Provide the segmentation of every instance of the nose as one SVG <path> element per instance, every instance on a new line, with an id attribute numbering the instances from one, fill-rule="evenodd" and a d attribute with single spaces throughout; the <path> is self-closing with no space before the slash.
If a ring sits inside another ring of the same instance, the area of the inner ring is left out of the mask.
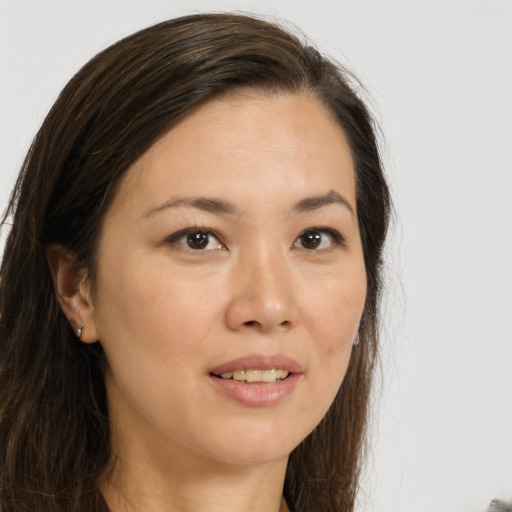
<path id="1" fill-rule="evenodd" d="M 296 301 L 297 287 L 294 283 L 293 272 L 284 256 L 271 255 L 269 250 L 263 249 L 255 254 L 239 258 L 231 276 L 233 293 L 226 311 L 226 323 L 231 330 L 252 330 L 267 333 L 277 330 L 288 330 L 295 326 L 298 320 L 299 314 Z"/>

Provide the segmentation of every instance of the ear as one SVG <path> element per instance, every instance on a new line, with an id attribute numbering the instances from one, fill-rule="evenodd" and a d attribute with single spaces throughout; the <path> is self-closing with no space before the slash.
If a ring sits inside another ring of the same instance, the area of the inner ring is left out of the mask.
<path id="1" fill-rule="evenodd" d="M 78 266 L 75 255 L 61 245 L 55 244 L 48 247 L 46 252 L 57 299 L 64 314 L 67 318 L 75 333 L 82 326 L 82 332 L 79 338 L 83 343 L 92 343 L 98 341 L 98 337 L 94 318 L 94 307 L 91 293 L 91 289 L 86 270 Z"/>

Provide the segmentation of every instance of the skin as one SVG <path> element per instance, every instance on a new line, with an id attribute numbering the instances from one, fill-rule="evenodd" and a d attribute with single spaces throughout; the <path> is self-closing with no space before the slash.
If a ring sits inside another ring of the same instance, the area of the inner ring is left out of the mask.
<path id="1" fill-rule="evenodd" d="M 177 125 L 136 162 L 123 179 L 105 219 L 99 247 L 97 277 L 93 295 L 85 275 L 75 273 L 64 248 L 49 250 L 49 259 L 62 308 L 75 328 L 84 324 L 82 341 L 89 344 L 100 339 L 106 353 L 106 380 L 116 463 L 100 485 L 112 511 L 130 510 L 163 511 L 279 511 L 288 454 L 315 428 L 327 411 L 343 379 L 365 302 L 366 278 L 357 221 L 353 162 L 344 134 L 325 109 L 309 95 L 265 95 L 241 92 L 205 104 Z M 304 370 L 291 394 L 272 406 L 249 407 L 218 391 L 209 371 L 222 363 L 250 354 L 285 355 L 299 362 Z M 206 211 L 204 204 L 168 203 L 190 197 L 208 197 L 228 203 L 233 211 Z M 188 228 L 210 230 L 205 248 L 190 248 L 186 236 L 175 235 Z M 321 242 L 317 249 L 306 244 L 305 230 L 322 227 L 311 232 Z M 324 200 L 303 202 L 312 196 Z M 342 242 L 330 233 L 340 233 Z"/>

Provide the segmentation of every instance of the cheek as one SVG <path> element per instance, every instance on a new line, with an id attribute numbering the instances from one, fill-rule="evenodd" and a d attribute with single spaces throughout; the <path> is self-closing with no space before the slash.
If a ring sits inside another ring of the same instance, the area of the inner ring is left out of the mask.
<path id="1" fill-rule="evenodd" d="M 344 377 L 351 356 L 353 343 L 358 331 L 366 296 L 366 275 L 359 269 L 355 269 L 353 273 L 349 273 L 347 278 L 339 277 L 331 279 L 322 292 L 309 296 L 309 305 L 304 310 L 308 312 L 306 321 L 312 334 L 314 354 L 318 371 L 322 376 L 318 382 L 323 391 L 333 399 Z"/>
<path id="2" fill-rule="evenodd" d="M 213 300 L 216 287 L 202 286 L 189 278 L 185 282 L 178 272 L 172 272 L 159 265 L 141 265 L 126 259 L 121 266 L 105 265 L 99 277 L 97 319 L 97 328 L 109 367 L 108 380 L 109 400 L 119 407 L 126 402 L 155 425 L 169 420 L 162 410 L 178 410 L 184 415 L 188 410 L 182 403 L 187 394 L 187 389 L 194 389 L 198 381 L 197 376 L 205 372 L 202 364 L 205 348 L 219 315 L 217 301 Z"/>
<path id="3" fill-rule="evenodd" d="M 352 343 L 357 333 L 366 298 L 366 279 L 364 273 L 358 272 L 346 279 L 338 277 L 330 279 L 325 287 L 314 294 L 310 294 L 308 298 L 308 307 L 304 309 L 310 312 L 308 316 L 309 322 L 313 324 L 315 330 L 318 334 L 317 339 L 320 345 L 324 346 L 326 350 L 331 351 L 348 342 Z"/>
<path id="4" fill-rule="evenodd" d="M 169 265 L 149 264 L 136 260 L 132 262 L 125 260 L 123 265 L 105 265 L 100 276 L 98 292 L 97 327 L 100 338 L 104 344 L 114 339 L 117 346 L 135 351 L 136 357 L 157 358 L 159 364 L 178 360 L 182 357 L 201 351 L 202 345 L 207 342 L 208 334 L 220 316 L 218 309 L 218 295 L 219 287 L 216 282 L 200 276 L 196 279 L 185 278 L 182 273 L 170 270 Z M 125 352 L 122 357 L 128 357 L 131 352 Z"/>

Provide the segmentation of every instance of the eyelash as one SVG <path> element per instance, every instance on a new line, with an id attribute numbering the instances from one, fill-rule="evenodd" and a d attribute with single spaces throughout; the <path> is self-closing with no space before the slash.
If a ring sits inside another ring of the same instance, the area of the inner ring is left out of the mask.
<path id="1" fill-rule="evenodd" d="M 335 246 L 343 247 L 345 244 L 345 239 L 338 231 L 331 228 L 323 227 L 310 227 L 300 233 L 291 246 L 295 248 L 313 252 L 316 251 L 326 250 Z M 194 227 L 195 228 L 188 228 L 178 231 L 166 239 L 169 244 L 180 245 L 194 252 L 205 252 L 212 249 L 204 250 L 212 241 L 208 238 L 213 236 L 218 242 L 218 246 L 214 249 L 226 249 L 225 245 L 219 235 L 211 229 Z M 308 234 L 317 234 L 328 235 L 332 240 L 330 247 L 318 249 L 319 248 L 296 247 L 297 242 Z M 189 240 L 185 237 L 195 234 L 206 236 L 205 246 L 194 248 L 188 245 Z"/>
<path id="2" fill-rule="evenodd" d="M 333 246 L 343 247 L 345 244 L 345 240 L 343 236 L 336 230 L 329 228 L 320 226 L 318 227 L 312 227 L 308 228 L 301 233 L 297 238 L 293 245 L 294 246 L 300 239 L 306 235 L 311 234 L 317 233 L 326 234 L 332 239 L 332 244 L 329 248 Z M 316 249 L 318 248 L 308 249 L 304 247 L 302 249 L 314 251 L 323 250 L 329 249 L 328 248 Z"/>
<path id="3" fill-rule="evenodd" d="M 195 252 L 199 252 L 204 251 L 203 248 L 193 248 L 189 246 L 185 238 L 189 235 L 197 234 L 206 235 L 206 237 L 212 237 L 219 241 L 219 248 L 226 248 L 220 236 L 216 233 L 210 229 L 204 228 L 195 227 L 193 228 L 187 228 L 179 231 L 170 236 L 167 240 L 168 243 L 177 245 L 181 245 L 185 248 Z M 185 239 L 185 240 L 181 241 L 181 239 Z M 207 245 L 210 241 L 208 240 Z"/>

